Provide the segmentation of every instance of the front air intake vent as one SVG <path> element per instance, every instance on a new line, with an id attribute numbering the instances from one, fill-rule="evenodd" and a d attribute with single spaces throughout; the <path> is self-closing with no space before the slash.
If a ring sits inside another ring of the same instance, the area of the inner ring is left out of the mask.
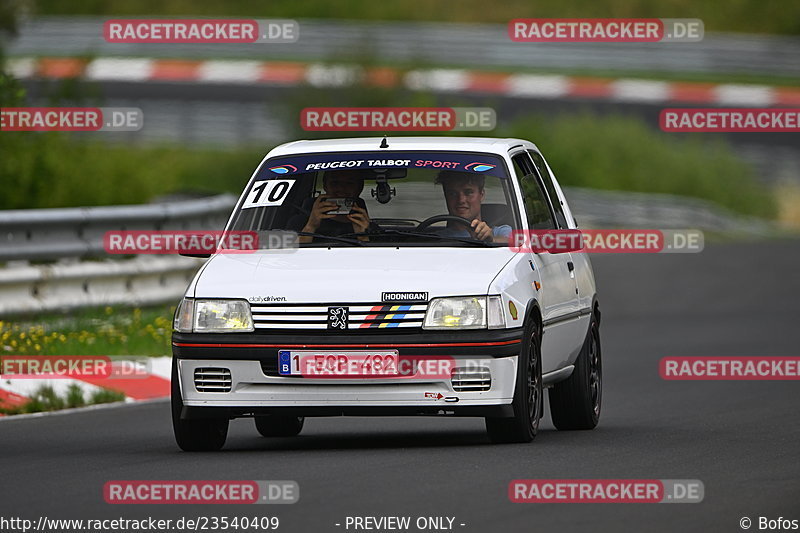
<path id="1" fill-rule="evenodd" d="M 202 368 L 196 368 L 194 372 L 194 379 L 195 387 L 198 392 L 218 392 L 223 393 L 230 392 L 232 388 L 232 381 L 230 369 L 226 368 L 215 368 L 206 367 Z"/>
<path id="2" fill-rule="evenodd" d="M 491 371 L 487 368 L 480 367 L 476 368 L 457 368 L 453 370 L 451 381 L 452 386 L 454 391 L 459 392 L 479 392 L 491 390 Z"/>

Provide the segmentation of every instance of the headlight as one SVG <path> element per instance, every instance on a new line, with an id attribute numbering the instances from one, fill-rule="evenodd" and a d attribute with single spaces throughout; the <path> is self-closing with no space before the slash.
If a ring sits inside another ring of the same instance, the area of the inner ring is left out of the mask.
<path id="1" fill-rule="evenodd" d="M 249 304 L 243 300 L 200 300 L 184 299 L 176 312 L 174 323 L 175 329 L 180 332 L 201 332 L 212 333 L 235 332 L 250 332 L 254 330 Z"/>
<path id="2" fill-rule="evenodd" d="M 249 305 L 245 300 L 195 300 L 195 307 L 194 332 L 217 332 L 254 331 L 253 323 Z"/>
<path id="3" fill-rule="evenodd" d="M 506 327 L 505 318 L 502 308 L 501 296 L 495 295 L 490 297 L 480 296 L 436 298 L 430 302 L 423 324 L 423 329 L 441 330 L 454 329 L 486 329 L 488 324 L 488 329 L 498 329 Z"/>

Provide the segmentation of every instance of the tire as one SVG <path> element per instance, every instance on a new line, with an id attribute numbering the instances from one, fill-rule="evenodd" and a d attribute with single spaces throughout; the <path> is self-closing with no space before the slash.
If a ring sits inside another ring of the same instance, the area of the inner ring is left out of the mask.
<path id="1" fill-rule="evenodd" d="M 537 434 L 543 401 L 541 349 L 541 330 L 539 320 L 532 320 L 530 325 L 526 332 L 526 339 L 523 343 L 520 355 L 514 397 L 512 404 L 514 416 L 509 418 L 489 417 L 485 419 L 486 427 L 490 440 L 494 443 L 527 443 L 532 441 Z"/>
<path id="2" fill-rule="evenodd" d="M 600 416 L 602 400 L 602 362 L 599 331 L 599 322 L 597 314 L 593 312 L 591 324 L 582 348 L 576 361 L 575 368 L 571 376 L 567 379 L 554 385 L 550 390 L 549 394 L 551 415 L 553 423 L 558 430 L 589 430 L 596 427 Z"/>
<path id="3" fill-rule="evenodd" d="M 180 418 L 183 402 L 178 381 L 177 361 L 173 356 L 171 384 L 171 402 L 173 429 L 176 442 L 183 451 L 218 451 L 224 446 L 227 436 L 230 421 L 226 418 L 193 419 L 189 420 Z"/>
<path id="4" fill-rule="evenodd" d="M 254 416 L 256 428 L 261 435 L 265 437 L 288 437 L 297 436 L 302 430 L 304 423 L 304 417 L 278 416 L 267 415 L 265 416 Z"/>

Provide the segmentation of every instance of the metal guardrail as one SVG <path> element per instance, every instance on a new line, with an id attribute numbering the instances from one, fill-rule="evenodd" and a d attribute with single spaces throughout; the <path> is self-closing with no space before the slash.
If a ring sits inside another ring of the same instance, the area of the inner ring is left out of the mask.
<path id="1" fill-rule="evenodd" d="M 95 307 L 109 305 L 147 305 L 178 301 L 198 268 L 203 264 L 203 260 L 177 256 L 141 256 L 128 260 L 89 261 L 74 263 L 59 263 L 44 265 L 28 265 L 0 268 L 0 316 L 62 311 L 83 307 Z"/>
<path id="2" fill-rule="evenodd" d="M 0 261 L 100 257 L 105 255 L 103 247 L 103 236 L 107 230 L 200 230 L 207 229 L 222 230 L 237 199 L 232 195 L 226 194 L 207 198 L 140 205 L 0 211 Z"/>
<path id="3" fill-rule="evenodd" d="M 10 42 L 7 48 L 9 56 L 63 55 L 78 56 L 83 55 L 206 58 L 280 59 L 293 60 L 301 59 L 317 61 L 369 58 L 373 60 L 437 65 L 484 66 L 489 65 L 520 68 L 631 70 L 690 72 L 789 74 L 800 72 L 800 39 L 793 37 L 707 33 L 703 41 L 694 43 L 518 43 L 509 40 L 505 24 L 472 24 L 437 22 L 422 23 L 402 22 L 367 22 L 299 19 L 300 37 L 297 42 L 288 44 L 129 44 L 122 45 L 106 42 L 101 35 L 105 17 L 41 17 L 22 23 L 17 39 Z"/>
<path id="4" fill-rule="evenodd" d="M 139 256 L 133 259 L 78 261 L 87 258 L 108 257 L 103 248 L 103 235 L 110 230 L 222 230 L 237 198 L 229 194 L 206 198 L 141 205 L 54 209 L 14 210 L 0 211 L 0 262 L 8 262 L 5 268 L 0 268 L 0 315 L 25 314 L 48 311 L 63 311 L 75 308 L 108 305 L 145 305 L 177 301 L 203 261 L 179 256 Z M 28 261 L 59 260 L 55 263 L 31 265 Z"/>
<path id="5" fill-rule="evenodd" d="M 708 232 L 741 234 L 757 236 L 766 235 L 776 230 L 770 222 L 758 218 L 737 216 L 713 203 L 699 199 L 666 194 L 641 193 L 565 187 L 564 192 L 573 213 L 580 227 L 587 228 L 677 229 L 696 229 Z"/>

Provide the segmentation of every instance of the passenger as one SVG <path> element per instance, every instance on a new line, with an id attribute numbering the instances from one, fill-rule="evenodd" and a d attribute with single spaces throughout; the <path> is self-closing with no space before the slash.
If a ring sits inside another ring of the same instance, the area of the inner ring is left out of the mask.
<path id="1" fill-rule="evenodd" d="M 435 183 L 442 185 L 444 195 L 449 214 L 472 221 L 469 230 L 465 225 L 449 220 L 446 227 L 437 231 L 439 235 L 455 237 L 470 237 L 489 242 L 508 242 L 512 229 L 510 225 L 499 225 L 491 228 L 481 217 L 481 205 L 485 197 L 485 191 L 484 187 L 485 179 L 483 175 L 471 173 L 445 170 L 438 173 Z"/>
<path id="2" fill-rule="evenodd" d="M 349 233 L 359 233 L 367 231 L 371 224 L 364 200 L 359 197 L 364 187 L 364 179 L 359 171 L 355 170 L 326 171 L 323 175 L 323 185 L 324 193 L 314 200 L 309 217 L 300 231 L 332 236 L 337 236 Z M 357 201 L 353 206 L 350 214 L 329 214 L 329 211 L 338 209 L 337 203 L 325 201 L 329 198 L 353 198 Z M 313 241 L 313 237 L 300 235 L 299 243 L 308 243 Z M 366 241 L 366 236 L 360 238 Z"/>

